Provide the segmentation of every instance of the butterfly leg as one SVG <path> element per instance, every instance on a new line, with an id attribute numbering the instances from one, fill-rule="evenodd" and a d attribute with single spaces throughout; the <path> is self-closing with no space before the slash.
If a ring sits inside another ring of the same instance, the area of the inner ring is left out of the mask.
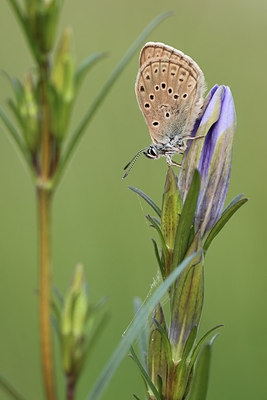
<path id="1" fill-rule="evenodd" d="M 167 164 L 170 166 L 176 166 L 181 168 L 182 166 L 182 165 L 172 160 L 171 156 L 167 154 L 166 157 Z"/>

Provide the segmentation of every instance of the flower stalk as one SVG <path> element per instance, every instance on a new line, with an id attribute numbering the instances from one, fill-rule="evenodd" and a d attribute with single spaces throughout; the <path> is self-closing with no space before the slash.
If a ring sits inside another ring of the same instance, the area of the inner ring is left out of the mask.
<path id="1" fill-rule="evenodd" d="M 52 343 L 51 320 L 51 313 L 50 309 L 51 299 L 51 223 L 51 207 L 52 195 L 51 191 L 43 187 L 37 189 L 38 212 L 39 226 L 40 263 L 40 323 L 41 345 L 42 364 L 45 388 L 47 397 L 48 400 L 56 400 L 56 394 L 54 373 Z"/>

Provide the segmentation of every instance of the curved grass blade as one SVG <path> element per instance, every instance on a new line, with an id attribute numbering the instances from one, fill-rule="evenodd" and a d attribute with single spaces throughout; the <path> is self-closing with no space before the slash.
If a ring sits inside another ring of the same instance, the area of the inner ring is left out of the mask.
<path id="1" fill-rule="evenodd" d="M 142 360 L 143 365 L 147 364 L 146 363 L 146 357 L 148 345 L 148 341 L 149 331 L 146 325 L 145 325 L 143 329 L 140 332 L 138 336 L 138 340 L 139 348 Z M 134 298 L 134 309 L 135 315 L 138 313 L 142 306 L 142 302 L 140 298 Z"/>
<path id="2" fill-rule="evenodd" d="M 143 367 L 134 351 L 133 347 L 131 347 L 131 355 L 133 359 L 137 365 L 141 373 L 147 384 L 150 388 L 154 395 L 156 400 L 162 400 L 162 399 L 157 390 L 157 389 L 151 380 L 149 376 Z"/>
<path id="3" fill-rule="evenodd" d="M 144 30 L 131 46 L 118 64 L 115 68 L 106 82 L 102 88 L 96 96 L 92 104 L 86 113 L 80 124 L 75 131 L 63 155 L 56 174 L 54 178 L 54 183 L 58 182 L 64 171 L 67 164 L 84 132 L 88 125 L 88 124 L 100 105 L 106 97 L 107 94 L 121 73 L 142 43 L 145 39 L 151 32 L 158 25 L 172 13 L 169 12 L 165 12 L 154 19 Z"/>
<path id="4" fill-rule="evenodd" d="M 208 236 L 204 244 L 203 249 L 204 253 L 206 252 L 210 245 L 213 240 L 218 234 L 229 220 L 241 206 L 247 202 L 249 200 L 246 198 L 234 202 L 234 199 L 232 205 L 233 206 L 230 206 L 231 202 L 225 211 L 222 214 L 220 218 L 214 226 Z"/>
<path id="5" fill-rule="evenodd" d="M 128 352 L 131 345 L 138 335 L 140 331 L 147 322 L 148 317 L 168 289 L 184 270 L 192 261 L 196 257 L 197 253 L 193 253 L 190 257 L 186 258 L 166 279 L 155 291 L 153 294 L 139 311 L 127 332 L 122 339 L 109 360 L 103 369 L 91 392 L 87 397 L 87 400 L 97 400 L 101 396 L 111 379 L 121 362 Z"/>
<path id="6" fill-rule="evenodd" d="M 0 388 L 4 390 L 10 397 L 11 398 L 15 400 L 26 400 L 26 398 L 15 389 L 12 385 L 4 376 L 0 374 Z"/>
<path id="7" fill-rule="evenodd" d="M 141 196 L 154 210 L 161 219 L 161 210 L 153 200 L 143 192 L 135 187 L 129 186 L 128 188 L 130 189 Z"/>
<path id="8" fill-rule="evenodd" d="M 75 90 L 79 89 L 81 84 L 89 70 L 97 61 L 105 57 L 106 55 L 106 53 L 102 52 L 103 53 L 98 52 L 100 53 L 95 53 L 86 58 L 78 68 L 75 75 L 76 87 L 77 89 Z"/>

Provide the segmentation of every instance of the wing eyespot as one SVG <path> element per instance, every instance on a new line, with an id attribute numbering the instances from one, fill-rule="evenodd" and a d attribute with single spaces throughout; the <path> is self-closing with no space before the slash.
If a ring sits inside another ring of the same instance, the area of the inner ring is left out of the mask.
<path id="1" fill-rule="evenodd" d="M 157 84 L 155 87 L 156 92 L 157 91 L 159 90 L 159 86 Z"/>
<path id="2" fill-rule="evenodd" d="M 188 94 L 186 93 L 184 93 L 183 96 L 184 99 L 187 98 Z"/>
<path id="3" fill-rule="evenodd" d="M 150 104 L 149 103 L 145 103 L 144 106 L 144 107 L 148 109 L 149 107 L 150 109 Z"/>
<path id="4" fill-rule="evenodd" d="M 149 96 L 152 101 L 156 98 L 155 97 L 153 94 L 149 94 L 151 95 Z"/>
<path id="5" fill-rule="evenodd" d="M 172 94 L 173 90 L 172 88 L 169 88 L 168 91 L 169 94 Z"/>
<path id="6" fill-rule="evenodd" d="M 158 121 L 154 121 L 152 124 L 154 125 L 152 126 L 158 126 L 159 124 L 159 122 Z"/>
<path id="7" fill-rule="evenodd" d="M 166 87 L 166 83 L 163 82 L 161 85 L 162 89 L 165 89 Z"/>
<path id="8" fill-rule="evenodd" d="M 173 98 L 176 100 L 180 97 L 179 96 L 178 94 L 174 94 Z"/>

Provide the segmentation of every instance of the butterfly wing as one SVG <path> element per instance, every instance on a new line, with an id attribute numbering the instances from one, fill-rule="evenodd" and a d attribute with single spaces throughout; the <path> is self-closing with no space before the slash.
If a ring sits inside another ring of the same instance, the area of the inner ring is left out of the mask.
<path id="1" fill-rule="evenodd" d="M 203 98 L 205 87 L 204 75 L 198 66 L 192 59 L 181 52 L 164 44 L 149 42 L 143 48 L 140 55 L 140 68 L 137 77 L 135 89 L 138 102 L 147 124 L 152 141 L 155 145 L 159 143 L 163 145 L 169 142 L 171 138 L 178 136 L 182 138 L 189 135 L 200 112 L 203 104 Z"/>

